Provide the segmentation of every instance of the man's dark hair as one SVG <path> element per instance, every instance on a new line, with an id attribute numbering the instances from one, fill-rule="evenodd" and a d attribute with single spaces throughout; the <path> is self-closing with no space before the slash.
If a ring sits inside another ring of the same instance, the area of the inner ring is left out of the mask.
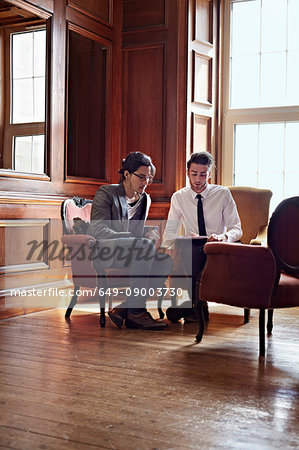
<path id="1" fill-rule="evenodd" d="M 192 163 L 197 164 L 206 165 L 210 168 L 209 169 L 213 166 L 214 162 L 214 161 L 211 154 L 209 152 L 205 151 L 200 151 L 202 152 L 194 153 L 192 154 L 188 162 L 187 163 L 187 169 L 189 170 Z"/>
<path id="2" fill-rule="evenodd" d="M 156 169 L 150 157 L 140 152 L 131 152 L 122 162 L 122 167 L 119 171 L 121 178 L 121 182 L 125 179 L 124 175 L 124 171 L 129 171 L 127 172 L 132 173 L 136 171 L 140 166 L 144 166 L 151 167 L 152 176 L 154 176 L 156 172 Z"/>

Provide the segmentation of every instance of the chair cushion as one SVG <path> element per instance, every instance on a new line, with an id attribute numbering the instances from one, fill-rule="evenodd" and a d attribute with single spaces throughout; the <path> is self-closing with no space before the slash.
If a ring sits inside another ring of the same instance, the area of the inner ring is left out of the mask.
<path id="1" fill-rule="evenodd" d="M 271 299 L 270 308 L 275 308 L 294 307 L 299 306 L 299 278 L 289 275 L 285 273 L 281 273 L 279 282 L 278 287 L 274 292 Z"/>
<path id="2" fill-rule="evenodd" d="M 70 203 L 67 205 L 66 212 L 66 225 L 68 232 L 72 232 L 73 230 L 74 220 L 75 218 L 79 218 L 86 222 L 90 222 L 92 203 L 89 203 L 82 207 L 78 207 L 73 204 L 74 203 Z"/>

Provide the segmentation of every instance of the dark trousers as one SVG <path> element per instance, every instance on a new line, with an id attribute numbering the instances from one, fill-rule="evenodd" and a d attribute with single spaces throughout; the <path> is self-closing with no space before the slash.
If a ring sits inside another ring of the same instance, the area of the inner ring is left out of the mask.
<path id="1" fill-rule="evenodd" d="M 201 274 L 204 268 L 206 261 L 206 256 L 203 249 L 206 240 L 198 239 L 178 239 L 174 245 L 174 255 L 175 267 L 173 273 L 174 277 L 180 281 L 176 283 L 176 287 L 180 287 L 184 288 L 187 287 L 188 293 L 193 305 L 197 303 L 198 299 L 198 286 Z"/>
<path id="2" fill-rule="evenodd" d="M 114 248 L 109 265 L 106 260 L 104 263 L 99 257 L 94 260 L 94 267 L 98 274 L 105 272 L 104 267 L 124 269 L 129 270 L 130 276 L 130 288 L 126 302 L 121 305 L 136 311 L 146 308 L 146 301 L 149 295 L 152 296 L 154 290 L 165 287 L 164 282 L 171 272 L 173 267 L 173 262 L 171 257 L 166 254 L 157 252 L 153 241 L 145 238 L 122 238 L 114 240 Z"/>

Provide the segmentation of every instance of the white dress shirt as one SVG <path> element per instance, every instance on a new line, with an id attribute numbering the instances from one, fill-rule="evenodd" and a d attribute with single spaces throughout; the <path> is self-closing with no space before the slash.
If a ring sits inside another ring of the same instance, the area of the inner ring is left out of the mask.
<path id="1" fill-rule="evenodd" d="M 218 185 L 208 184 L 204 191 L 201 191 L 204 218 L 207 235 L 218 234 L 226 233 L 228 242 L 234 242 L 240 239 L 242 235 L 241 224 L 236 205 L 228 188 Z M 184 227 L 184 235 L 192 237 L 192 233 L 199 234 L 197 214 L 197 208 L 198 200 L 195 196 L 199 195 L 189 187 L 184 187 L 172 195 L 170 209 L 166 226 L 164 233 L 162 246 L 168 247 L 175 239 L 179 237 L 182 224 Z"/>

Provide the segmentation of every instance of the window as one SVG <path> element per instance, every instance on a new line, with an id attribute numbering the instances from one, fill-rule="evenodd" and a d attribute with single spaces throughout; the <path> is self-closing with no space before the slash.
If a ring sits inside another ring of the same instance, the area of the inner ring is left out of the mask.
<path id="1" fill-rule="evenodd" d="M 299 0 L 225 0 L 225 19 L 227 24 L 224 41 L 224 134 L 223 139 L 224 149 L 223 184 L 244 185 L 271 189 L 273 193 L 272 208 L 276 206 L 282 199 L 299 194 L 298 184 L 299 170 L 299 88 L 298 80 L 299 74 L 299 30 L 297 25 L 299 20 Z"/>
<path id="2" fill-rule="evenodd" d="M 3 133 L 0 137 L 3 143 L 0 158 L 0 167 L 8 170 L 7 175 L 13 176 L 11 171 L 27 174 L 35 174 L 39 177 L 45 177 L 46 169 L 46 146 L 45 127 L 46 117 L 47 53 L 47 40 L 46 21 L 28 14 L 28 23 L 4 26 L 0 43 L 4 56 L 5 65 L 1 67 L 1 75 L 4 80 L 1 99 L 1 104 L 5 113 L 0 117 Z"/>
<path id="3" fill-rule="evenodd" d="M 44 161 L 44 149 L 45 137 L 44 133 L 45 111 L 45 79 L 46 57 L 46 30 L 40 30 L 36 31 L 11 33 L 10 57 L 11 65 L 10 74 L 11 103 L 10 124 L 23 124 L 23 128 L 19 127 L 19 132 L 26 134 L 17 136 L 18 131 L 17 127 L 12 128 L 13 134 L 11 143 L 12 147 L 12 169 L 21 172 L 25 172 L 42 174 L 45 172 Z M 27 130 L 24 124 L 32 124 Z M 35 128 L 33 124 L 37 124 Z M 39 134 L 42 130 L 43 134 Z"/>
<path id="4" fill-rule="evenodd" d="M 11 114 L 11 123 L 20 123 L 41 122 L 45 122 L 45 78 L 46 56 L 46 31 L 43 30 L 29 32 L 15 33 L 11 33 Z"/>

